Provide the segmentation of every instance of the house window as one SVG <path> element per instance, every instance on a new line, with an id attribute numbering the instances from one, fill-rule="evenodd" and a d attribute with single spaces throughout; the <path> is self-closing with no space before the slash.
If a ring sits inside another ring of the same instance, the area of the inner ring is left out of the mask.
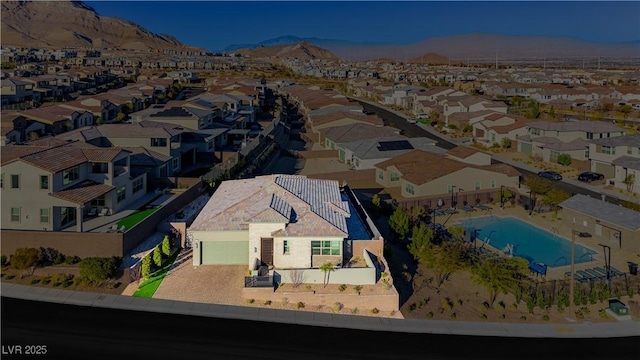
<path id="1" fill-rule="evenodd" d="M 77 166 L 70 169 L 66 170 L 63 171 L 63 185 L 66 185 L 78 179 L 79 177 L 79 166 L 78 168 Z"/>
<path id="2" fill-rule="evenodd" d="M 397 181 L 401 180 L 400 179 L 400 177 L 398 173 L 391 173 L 390 178 L 390 179 L 392 182 Z"/>
<path id="3" fill-rule="evenodd" d="M 91 172 L 94 173 L 99 173 L 104 174 L 108 172 L 108 165 L 105 163 L 92 163 L 91 166 Z"/>
<path id="4" fill-rule="evenodd" d="M 213 149 L 213 145 L 214 145 L 213 141 L 211 141 L 207 143 L 207 148 L 208 150 L 212 150 Z"/>
<path id="5" fill-rule="evenodd" d="M 540 129 L 535 128 L 531 128 L 530 131 L 531 135 L 540 135 Z"/>
<path id="6" fill-rule="evenodd" d="M 167 145 L 167 139 L 165 138 L 152 138 L 150 139 L 151 145 L 151 147 L 166 147 Z"/>
<path id="7" fill-rule="evenodd" d="M 179 168 L 179 160 L 178 158 L 174 158 L 172 161 L 173 170 L 178 170 Z"/>
<path id="8" fill-rule="evenodd" d="M 40 189 L 43 189 L 48 190 L 49 188 L 49 177 L 46 175 L 41 175 L 40 178 Z"/>
<path id="9" fill-rule="evenodd" d="M 452 193 L 453 191 L 453 185 L 447 185 L 447 193 Z"/>
<path id="10" fill-rule="evenodd" d="M 11 221 L 14 222 L 20 222 L 20 210 L 22 210 L 18 207 L 12 207 L 11 210 Z"/>
<path id="11" fill-rule="evenodd" d="M 19 189 L 20 187 L 20 175 L 11 175 L 11 188 L 15 189 Z"/>
<path id="12" fill-rule="evenodd" d="M 633 147 L 629 146 L 627 148 L 627 153 L 628 155 L 632 155 L 632 151 Z"/>
<path id="13" fill-rule="evenodd" d="M 49 223 L 49 209 L 47 208 L 41 208 L 40 211 L 40 222 L 43 223 Z"/>
<path id="14" fill-rule="evenodd" d="M 605 154 L 611 155 L 615 155 L 615 147 L 602 145 L 602 150 L 601 152 Z"/>
<path id="15" fill-rule="evenodd" d="M 481 186 L 481 182 L 477 181 L 475 183 L 475 190 L 480 190 Z"/>
<path id="16" fill-rule="evenodd" d="M 384 180 L 384 172 L 382 170 L 378 170 L 378 179 L 383 180 Z"/>
<path id="17" fill-rule="evenodd" d="M 167 177 L 167 166 L 168 165 L 164 164 L 159 167 L 159 177 Z"/>
<path id="18" fill-rule="evenodd" d="M 135 193 L 141 190 L 142 190 L 143 186 L 143 178 L 138 178 L 140 179 L 136 179 L 133 183 L 133 193 Z"/>
<path id="19" fill-rule="evenodd" d="M 123 186 L 117 189 L 117 201 L 120 202 L 126 198 L 126 188 L 127 187 Z"/>
<path id="20" fill-rule="evenodd" d="M 553 160 L 557 159 L 559 155 L 559 152 L 555 151 L 552 150 L 550 153 L 550 158 Z"/>
<path id="21" fill-rule="evenodd" d="M 496 182 L 495 180 L 491 180 L 491 188 L 495 188 L 496 186 Z"/>
<path id="22" fill-rule="evenodd" d="M 290 249 L 289 242 L 286 240 L 284 240 L 283 245 L 283 254 L 287 255 L 290 254 Z"/>
<path id="23" fill-rule="evenodd" d="M 60 211 L 61 225 L 65 225 L 70 223 L 74 221 L 76 214 L 76 209 L 71 207 L 62 207 Z"/>
<path id="24" fill-rule="evenodd" d="M 414 194 L 414 188 L 413 184 L 407 183 L 405 185 L 405 191 L 410 194 Z"/>
<path id="25" fill-rule="evenodd" d="M 312 255 L 340 255 L 340 249 L 341 241 L 312 241 Z"/>
<path id="26" fill-rule="evenodd" d="M 105 206 L 105 197 L 103 194 L 102 196 L 95 198 L 91 200 L 91 205 L 98 206 Z"/>

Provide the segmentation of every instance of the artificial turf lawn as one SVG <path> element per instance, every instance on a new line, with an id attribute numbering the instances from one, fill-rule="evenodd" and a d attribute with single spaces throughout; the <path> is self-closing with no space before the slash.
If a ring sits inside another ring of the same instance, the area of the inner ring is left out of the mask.
<path id="1" fill-rule="evenodd" d="M 138 223 L 156 211 L 161 207 L 158 206 L 150 209 L 138 210 L 130 215 L 122 219 L 117 222 L 117 227 L 120 228 L 124 225 L 126 229 L 130 229 Z"/>
<path id="2" fill-rule="evenodd" d="M 179 254 L 179 251 L 175 251 L 175 253 L 166 259 L 162 267 L 151 274 L 149 278 L 143 281 L 136 292 L 131 296 L 139 297 L 148 298 L 152 297 L 166 275 Z"/>

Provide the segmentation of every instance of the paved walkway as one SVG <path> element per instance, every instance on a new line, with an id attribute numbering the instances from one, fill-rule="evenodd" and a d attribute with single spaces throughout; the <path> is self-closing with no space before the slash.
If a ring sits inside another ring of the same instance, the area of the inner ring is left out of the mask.
<path id="1" fill-rule="evenodd" d="M 546 324 L 499 323 L 430 320 L 402 319 L 311 312 L 201 303 L 181 301 L 84 292 L 51 288 L 33 287 L 7 283 L 1 283 L 1 293 L 3 297 L 105 308 L 179 314 L 218 318 L 260 321 L 304 325 L 394 332 L 469 335 L 545 338 L 602 338 L 640 336 L 640 322 L 632 320 L 621 321 L 612 323 L 578 323 L 566 325 Z"/>

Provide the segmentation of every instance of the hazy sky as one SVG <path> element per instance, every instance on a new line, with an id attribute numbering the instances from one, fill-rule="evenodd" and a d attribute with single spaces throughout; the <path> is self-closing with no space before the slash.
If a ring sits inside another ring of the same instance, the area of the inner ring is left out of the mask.
<path id="1" fill-rule="evenodd" d="M 616 42 L 640 40 L 640 1 L 568 1 L 564 2 L 548 1 L 356 1 L 347 2 L 327 1 L 157 1 L 86 1 L 99 15 L 119 17 L 132 21 L 153 32 L 170 34 L 184 43 L 214 51 L 221 50 L 229 44 L 254 43 L 285 35 L 379 43 L 413 43 L 430 37 L 479 32 L 521 36 L 532 35 L 567 36 L 595 42 Z"/>

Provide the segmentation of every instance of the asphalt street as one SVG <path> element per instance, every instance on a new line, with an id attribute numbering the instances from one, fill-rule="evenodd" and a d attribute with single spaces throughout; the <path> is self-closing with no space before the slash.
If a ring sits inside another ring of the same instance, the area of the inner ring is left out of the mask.
<path id="1" fill-rule="evenodd" d="M 2 297 L 1 301 L 2 329 L 2 359 L 26 358 L 57 359 L 250 359 L 479 359 L 629 359 L 640 357 L 639 337 L 606 338 L 566 338 L 560 339 L 475 336 L 445 335 L 386 332 L 284 324 L 242 320 L 236 320 L 91 307 L 16 299 Z M 40 349 L 41 353 L 44 345 L 47 353 L 39 355 L 25 355 L 26 349 Z M 23 354 L 14 354 L 18 347 Z"/>

